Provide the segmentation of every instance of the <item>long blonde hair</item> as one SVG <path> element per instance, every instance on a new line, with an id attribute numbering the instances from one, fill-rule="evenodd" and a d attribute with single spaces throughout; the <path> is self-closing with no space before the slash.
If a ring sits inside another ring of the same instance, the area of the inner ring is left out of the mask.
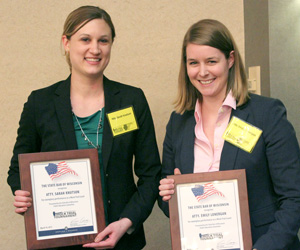
<path id="1" fill-rule="evenodd" d="M 188 30 L 184 38 L 182 48 L 181 61 L 178 82 L 178 92 L 175 104 L 176 113 L 184 113 L 185 111 L 194 109 L 197 99 L 202 100 L 202 95 L 192 84 L 189 79 L 187 72 L 186 61 L 186 48 L 188 44 L 207 45 L 219 49 L 225 56 L 227 60 L 230 55 L 231 51 L 234 51 L 234 65 L 229 70 L 227 88 L 227 93 L 231 90 L 234 97 L 236 98 L 238 106 L 244 104 L 249 98 L 246 74 L 242 60 L 236 44 L 231 34 L 225 25 L 216 20 L 208 19 L 203 19 L 192 25 Z"/>

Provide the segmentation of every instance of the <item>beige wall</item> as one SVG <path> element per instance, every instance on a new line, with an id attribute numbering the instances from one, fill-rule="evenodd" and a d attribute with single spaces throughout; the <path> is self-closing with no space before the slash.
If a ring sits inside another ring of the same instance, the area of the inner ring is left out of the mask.
<path id="1" fill-rule="evenodd" d="M 99 5 L 110 13 L 116 28 L 117 35 L 113 49 L 112 59 L 105 73 L 109 78 L 140 87 L 144 90 L 152 111 L 156 129 L 158 144 L 161 152 L 165 129 L 172 107 L 171 103 L 175 96 L 176 92 L 181 43 L 184 34 L 189 26 L 196 21 L 203 18 L 213 18 L 222 21 L 232 32 L 243 56 L 244 52 L 244 31 L 243 0 L 175 0 L 126 0 L 120 1 L 114 0 L 92 1 L 74 0 L 70 1 L 56 0 L 16 0 L 8 1 L 0 0 L 0 53 L 1 57 L 0 78 L 1 89 L 0 94 L 0 125 L 1 141 L 0 150 L 2 166 L 0 172 L 1 201 L 0 212 L 0 231 L 1 249 L 25 249 L 24 225 L 23 218 L 14 213 L 13 198 L 6 181 L 8 168 L 20 115 L 24 103 L 31 90 L 47 86 L 68 76 L 68 68 L 61 53 L 60 44 L 60 37 L 64 20 L 69 12 L 83 4 Z M 170 249 L 170 244 L 168 219 L 163 216 L 156 205 L 154 211 L 146 223 L 146 233 L 148 244 L 145 249 Z"/>
<path id="2" fill-rule="evenodd" d="M 261 86 L 261 95 L 266 96 L 270 96 L 270 90 L 269 49 L 269 30 L 268 1 L 254 0 L 244 0 L 244 21 L 245 43 L 245 59 L 246 63 L 245 66 L 248 73 L 248 67 L 255 66 L 260 66 Z"/>
<path id="3" fill-rule="evenodd" d="M 299 112 L 300 100 L 299 96 L 300 90 L 300 66 L 299 62 L 300 54 L 300 11 L 299 13 L 300 5 L 300 0 L 289 0 L 285 1 L 275 0 L 269 0 L 269 16 L 270 48 L 270 68 L 271 90 L 271 97 L 278 98 L 283 101 L 287 109 L 288 118 L 292 123 L 295 128 L 299 144 L 300 142 L 300 125 Z"/>

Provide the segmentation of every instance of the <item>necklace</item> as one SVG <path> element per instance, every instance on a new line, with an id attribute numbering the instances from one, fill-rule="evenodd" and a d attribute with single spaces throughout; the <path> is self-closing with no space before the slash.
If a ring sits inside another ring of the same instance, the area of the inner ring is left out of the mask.
<path id="1" fill-rule="evenodd" d="M 84 140 L 87 141 L 88 145 L 92 145 L 95 148 L 99 149 L 100 147 L 99 143 L 98 142 L 98 137 L 99 131 L 102 127 L 102 110 L 104 109 L 100 109 L 100 114 L 99 121 L 97 127 L 96 145 L 96 147 L 94 144 L 87 136 L 83 130 L 79 121 L 77 117 L 73 111 L 72 112 L 77 122 L 77 124 L 78 124 L 81 131 L 81 136 L 84 137 Z"/>

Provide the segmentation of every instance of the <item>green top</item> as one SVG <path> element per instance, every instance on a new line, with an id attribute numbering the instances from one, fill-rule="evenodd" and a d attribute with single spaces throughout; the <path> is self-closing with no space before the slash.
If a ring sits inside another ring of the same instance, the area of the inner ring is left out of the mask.
<path id="1" fill-rule="evenodd" d="M 102 189 L 102 193 L 104 206 L 106 224 L 108 224 L 107 219 L 108 218 L 107 211 L 107 203 L 105 183 L 105 175 L 103 167 L 102 150 L 103 127 L 104 123 L 104 118 L 105 110 L 103 106 L 102 111 L 100 110 L 90 116 L 86 117 L 78 117 L 73 114 L 73 120 L 75 131 L 76 140 L 77 140 L 78 149 L 84 149 L 93 148 L 97 147 L 97 129 L 99 122 L 100 116 L 101 114 L 101 120 L 100 127 L 98 131 L 98 152 L 100 169 Z M 92 144 L 86 139 L 81 130 L 81 127 L 87 137 L 92 143 Z M 81 125 L 79 127 L 78 121 Z M 77 117 L 77 121 L 76 118 Z"/>

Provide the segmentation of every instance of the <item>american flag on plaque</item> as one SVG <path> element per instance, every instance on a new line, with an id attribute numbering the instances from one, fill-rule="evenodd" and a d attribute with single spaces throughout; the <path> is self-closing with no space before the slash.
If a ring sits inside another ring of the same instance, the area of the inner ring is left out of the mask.
<path id="1" fill-rule="evenodd" d="M 205 199 L 210 196 L 215 195 L 222 196 L 220 197 L 225 197 L 223 193 L 217 190 L 213 184 L 211 183 L 206 183 L 202 185 L 195 185 L 195 187 L 193 188 L 191 188 L 191 190 L 193 193 L 195 197 L 198 201 Z"/>
<path id="2" fill-rule="evenodd" d="M 51 179 L 52 180 L 61 176 L 68 173 L 78 176 L 78 174 L 73 170 L 69 167 L 65 161 L 63 161 L 56 164 L 52 163 L 49 163 L 45 168 L 48 174 Z"/>

